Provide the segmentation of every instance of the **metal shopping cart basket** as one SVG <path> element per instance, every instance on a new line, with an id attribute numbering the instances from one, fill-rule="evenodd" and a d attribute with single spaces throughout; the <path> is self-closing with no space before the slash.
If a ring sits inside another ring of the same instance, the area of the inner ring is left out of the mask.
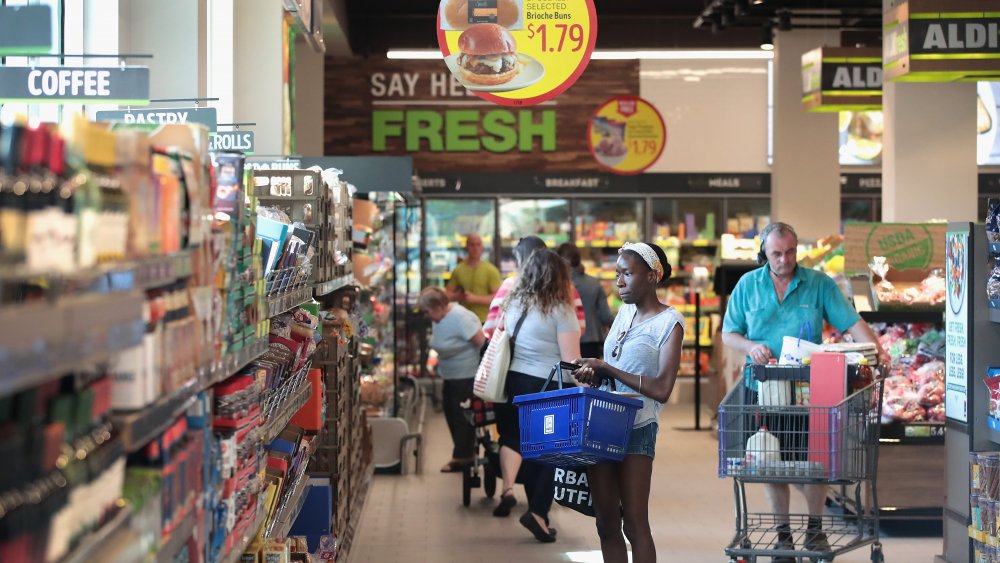
<path id="1" fill-rule="evenodd" d="M 736 514 L 735 536 L 725 550 L 732 563 L 741 562 L 754 563 L 758 557 L 785 557 L 797 560 L 828 561 L 846 552 L 871 545 L 871 561 L 881 563 L 884 559 L 880 542 L 876 479 L 883 381 L 879 379 L 853 393 L 834 406 L 807 406 L 809 366 L 749 365 L 746 369 L 744 382 L 735 386 L 724 398 L 719 409 L 719 477 L 733 477 Z M 747 503 L 746 484 L 785 483 L 800 485 L 838 485 L 852 491 L 858 509 L 853 513 L 825 514 L 820 518 L 830 549 L 817 552 L 808 546 L 808 514 L 789 514 L 789 523 L 794 546 L 777 547 L 779 515 L 750 511 Z M 862 493 L 870 492 L 870 506 L 862 504 Z"/>

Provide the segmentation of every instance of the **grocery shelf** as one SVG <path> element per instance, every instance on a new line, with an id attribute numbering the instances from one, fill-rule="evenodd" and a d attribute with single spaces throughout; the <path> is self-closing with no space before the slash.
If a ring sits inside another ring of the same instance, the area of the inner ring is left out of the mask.
<path id="1" fill-rule="evenodd" d="M 277 437 L 287 426 L 296 413 L 301 409 L 310 398 L 312 394 L 312 387 L 311 382 L 307 379 L 303 379 L 298 388 L 275 410 L 278 414 L 268 419 L 264 425 L 261 434 L 262 438 L 265 443 L 269 443 Z"/>
<path id="2" fill-rule="evenodd" d="M 944 309 L 935 311 L 929 310 L 894 310 L 868 311 L 860 312 L 860 316 L 868 323 L 925 323 L 942 324 L 944 321 Z"/>
<path id="3" fill-rule="evenodd" d="M 313 286 L 303 286 L 303 287 L 273 296 L 268 298 L 268 317 L 274 317 L 296 308 L 308 302 L 312 299 Z"/>
<path id="4" fill-rule="evenodd" d="M 374 463 L 369 463 L 366 469 L 363 473 L 364 476 L 361 482 L 361 492 L 358 496 L 358 500 L 352 508 L 348 518 L 348 527 L 346 537 L 340 539 L 342 540 L 340 551 L 344 553 L 344 561 L 349 560 L 350 552 L 356 531 L 356 528 L 361 517 L 369 496 L 374 472 Z M 338 553 L 338 561 L 340 557 Z"/>
<path id="5" fill-rule="evenodd" d="M 116 414 L 112 415 L 112 422 L 122 438 L 126 452 L 131 454 L 137 451 L 167 430 L 174 421 L 194 403 L 195 396 L 200 390 L 197 380 L 193 378 L 190 382 L 170 395 L 162 398 L 154 403 L 134 412 Z"/>
<path id="6" fill-rule="evenodd" d="M 229 353 L 221 359 L 201 367 L 198 374 L 201 382 L 199 390 L 203 390 L 229 378 L 235 373 L 262 355 L 268 350 L 269 342 L 268 337 L 263 337 L 252 344 L 244 346 L 238 351 Z"/>
<path id="7" fill-rule="evenodd" d="M 76 298 L 54 304 L 13 306 L 0 310 L 0 356 L 0 364 L 5 365 L 0 375 L 0 396 L 5 396 L 40 384 L 86 365 L 107 361 L 116 354 L 141 344 L 145 329 L 142 313 L 143 296 L 137 292 L 124 293 L 118 292 Z"/>
<path id="8" fill-rule="evenodd" d="M 83 295 L 106 291 L 125 291 L 149 289 L 167 285 L 192 274 L 192 259 L 190 251 L 184 250 L 173 254 L 113 262 L 69 273 L 49 272 L 36 272 L 21 268 L 0 268 L 0 285 L 7 284 L 28 283 L 45 288 L 50 300 L 68 294 Z"/>
<path id="9" fill-rule="evenodd" d="M 167 540 L 156 553 L 156 563 L 172 563 L 176 557 L 187 545 L 188 541 L 191 537 L 196 523 L 197 510 L 192 505 L 188 514 L 175 528 Z"/>
<path id="10" fill-rule="evenodd" d="M 988 316 L 989 320 L 996 323 L 1000 323 L 1000 309 L 989 308 L 988 312 Z"/>
<path id="11" fill-rule="evenodd" d="M 306 456 L 306 464 L 296 479 L 289 495 L 284 499 L 264 535 L 264 540 L 269 540 L 287 537 L 302 508 L 305 498 L 305 493 L 309 486 L 308 461 L 312 454 Z"/>
<path id="12" fill-rule="evenodd" d="M 315 284 L 314 289 L 316 297 L 326 295 L 344 287 L 356 284 L 353 274 L 350 274 L 345 276 L 324 282 Z"/>
<path id="13" fill-rule="evenodd" d="M 928 423 L 924 422 L 910 423 L 884 423 L 881 427 L 880 442 L 885 443 L 911 445 L 944 445 L 945 426 L 943 423 Z"/>
<path id="14" fill-rule="evenodd" d="M 111 519 L 98 529 L 84 537 L 76 547 L 60 560 L 60 563 L 86 563 L 94 560 L 95 555 L 102 550 L 104 544 L 121 533 L 127 533 L 132 515 L 131 510 L 126 506 L 122 506 Z"/>
<path id="15" fill-rule="evenodd" d="M 231 551 L 217 560 L 221 563 L 239 563 L 245 550 L 257 535 L 264 523 L 266 517 L 266 513 L 258 503 L 257 510 L 257 514 L 254 519 L 247 527 L 242 535 L 234 545 Z"/>
<path id="16" fill-rule="evenodd" d="M 189 251 L 182 251 L 171 255 L 143 259 L 135 264 L 134 269 L 136 287 L 142 289 L 150 289 L 170 284 L 183 278 L 190 277 L 193 271 L 191 255 Z"/>
<path id="17" fill-rule="evenodd" d="M 1000 445 L 1000 420 L 997 419 L 991 416 L 987 417 L 988 424 L 990 441 L 995 444 Z"/>

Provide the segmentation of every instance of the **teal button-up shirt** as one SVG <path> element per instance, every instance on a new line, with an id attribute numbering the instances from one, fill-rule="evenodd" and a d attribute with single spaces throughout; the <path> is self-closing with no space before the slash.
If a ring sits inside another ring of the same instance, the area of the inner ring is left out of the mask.
<path id="1" fill-rule="evenodd" d="M 844 332 L 861 319 L 835 282 L 824 273 L 799 266 L 782 302 L 779 304 L 769 269 L 765 266 L 745 274 L 736 285 L 727 306 L 722 331 L 740 334 L 751 341 L 767 344 L 774 358 L 779 358 L 784 336 L 802 337 L 815 343 L 821 343 L 824 319 L 838 331 Z"/>

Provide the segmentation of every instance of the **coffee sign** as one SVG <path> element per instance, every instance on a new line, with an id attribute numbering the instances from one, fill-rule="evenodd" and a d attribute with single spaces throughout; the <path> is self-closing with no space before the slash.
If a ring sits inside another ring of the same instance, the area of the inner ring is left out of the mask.
<path id="1" fill-rule="evenodd" d="M 861 111 L 879 110 L 882 106 L 882 80 L 883 76 L 881 50 L 861 48 L 833 48 L 823 47 L 803 54 L 802 59 L 803 87 L 803 106 L 807 111 L 818 112 Z"/>
<path id="2" fill-rule="evenodd" d="M 147 105 L 149 101 L 149 69 L 145 67 L 20 67 L 0 66 L 0 102 L 38 103 L 91 102 L 118 104 Z"/>
<path id="3" fill-rule="evenodd" d="M 883 16 L 885 31 L 883 37 L 884 67 L 887 80 L 943 82 L 966 80 L 1000 80 L 1000 10 L 994 0 L 893 0 Z"/>

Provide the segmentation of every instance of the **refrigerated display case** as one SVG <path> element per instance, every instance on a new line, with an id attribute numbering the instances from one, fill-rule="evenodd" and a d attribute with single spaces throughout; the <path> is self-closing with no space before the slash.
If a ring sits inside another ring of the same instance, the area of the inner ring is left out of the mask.
<path id="1" fill-rule="evenodd" d="M 771 198 L 760 198 L 756 197 L 744 198 L 726 198 L 726 223 L 722 226 L 724 233 L 736 235 L 745 238 L 753 238 L 770 222 L 771 208 Z"/>
<path id="2" fill-rule="evenodd" d="M 499 251 L 499 269 L 504 277 L 514 273 L 516 265 L 513 254 L 513 250 L 522 236 L 534 235 L 543 239 L 550 249 L 571 241 L 570 203 L 568 199 L 500 199 L 498 206 L 500 240 Z"/>
<path id="3" fill-rule="evenodd" d="M 484 247 L 483 260 L 495 263 L 494 242 L 496 227 L 496 200 L 492 198 L 470 199 L 427 199 L 424 204 L 425 216 L 424 227 L 425 252 L 424 261 L 424 286 L 431 285 L 444 286 L 450 278 L 450 274 L 464 255 L 464 248 L 467 235 L 474 233 L 481 237 Z"/>
<path id="4" fill-rule="evenodd" d="M 580 198 L 574 201 L 574 233 L 576 245 L 580 248 L 582 261 L 587 273 L 601 280 L 609 293 L 614 281 L 617 251 L 625 241 L 644 240 L 645 224 L 645 201 L 641 199 Z"/>
<path id="5" fill-rule="evenodd" d="M 841 222 L 844 223 L 851 221 L 868 222 L 880 222 L 882 214 L 881 203 L 881 195 L 872 197 L 860 196 L 842 196 L 841 201 Z"/>

